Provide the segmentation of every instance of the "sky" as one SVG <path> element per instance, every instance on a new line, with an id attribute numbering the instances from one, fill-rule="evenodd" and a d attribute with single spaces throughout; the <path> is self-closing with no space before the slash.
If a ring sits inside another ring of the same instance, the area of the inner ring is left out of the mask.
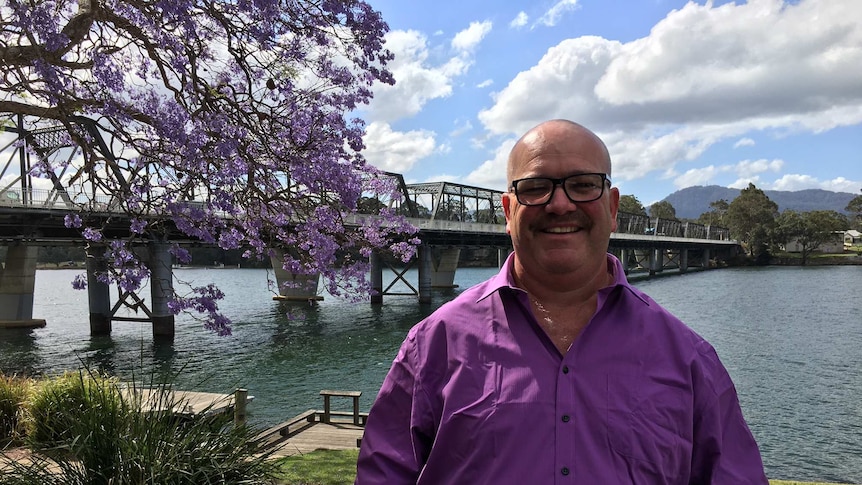
<path id="1" fill-rule="evenodd" d="M 622 194 L 634 195 L 647 206 L 682 188 L 697 185 L 718 185 L 742 189 L 753 183 L 760 189 L 793 191 L 813 188 L 861 194 L 862 175 L 862 0 L 751 0 L 747 2 L 659 0 L 440 0 L 428 1 L 368 0 L 390 26 L 385 46 L 396 55 L 390 66 L 397 84 L 375 86 L 375 99 L 358 114 L 367 124 L 365 158 L 378 168 L 403 174 L 408 183 L 446 181 L 505 191 L 505 162 L 513 143 L 527 130 L 546 119 L 567 118 L 594 130 L 608 144 L 613 166 L 612 180 Z"/>

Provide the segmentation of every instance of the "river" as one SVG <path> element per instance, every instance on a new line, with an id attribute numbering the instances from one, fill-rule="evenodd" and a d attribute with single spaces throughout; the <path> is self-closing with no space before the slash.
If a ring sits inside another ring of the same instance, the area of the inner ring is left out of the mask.
<path id="1" fill-rule="evenodd" d="M 460 289 L 436 291 L 431 305 L 420 305 L 411 297 L 385 297 L 382 307 L 327 298 L 318 306 L 272 302 L 265 269 L 177 269 L 179 280 L 218 284 L 227 294 L 219 306 L 234 322 L 232 337 L 218 337 L 202 329 L 200 323 L 187 316 L 178 317 L 174 342 L 154 344 L 149 325 L 115 321 L 111 336 L 90 337 L 86 293 L 70 289 L 76 270 L 41 270 L 37 271 L 34 317 L 48 320 L 46 328 L 29 330 L 0 330 L 0 370 L 7 373 L 48 374 L 85 367 L 147 382 L 172 374 L 176 389 L 229 393 L 235 387 L 246 387 L 255 398 L 249 408 L 251 422 L 268 426 L 322 404 L 318 392 L 325 388 L 363 391 L 361 408 L 368 410 L 397 349 L 410 326 L 463 289 L 490 276 L 496 269 L 463 267 L 455 276 Z M 734 379 L 746 417 L 761 448 L 769 478 L 862 483 L 862 266 L 842 267 L 779 267 L 726 269 L 640 281 L 635 284 L 681 318 L 713 344 Z"/>

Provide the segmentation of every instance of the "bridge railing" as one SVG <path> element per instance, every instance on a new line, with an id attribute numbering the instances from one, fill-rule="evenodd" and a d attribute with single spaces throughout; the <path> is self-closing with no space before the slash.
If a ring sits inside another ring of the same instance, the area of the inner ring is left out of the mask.
<path id="1" fill-rule="evenodd" d="M 113 198 L 106 195 L 96 195 L 83 192 L 70 193 L 64 190 L 56 190 L 31 188 L 23 189 L 17 187 L 0 190 L 0 206 L 11 207 L 24 207 L 38 209 L 92 210 L 101 211 L 107 211 Z"/>
<path id="2" fill-rule="evenodd" d="M 36 209 L 55 209 L 75 211 L 90 210 L 102 212 L 111 211 L 111 203 L 117 201 L 109 196 L 76 191 L 72 194 L 66 191 L 42 189 L 30 189 L 24 190 L 17 188 L 0 189 L 0 206 Z M 619 212 L 617 216 L 617 233 L 639 235 L 727 241 L 731 239 L 728 229 L 715 226 L 706 226 L 692 222 L 683 222 L 657 218 L 653 219 L 642 215 Z M 416 218 L 407 218 L 408 222 L 421 230 L 446 231 L 458 231 L 468 233 L 505 233 L 505 223 L 481 223 L 468 221 Z M 344 215 L 345 222 L 350 225 L 360 225 L 364 221 L 375 216 L 364 214 L 353 213 Z"/>
<path id="3" fill-rule="evenodd" d="M 617 212 L 617 232 L 625 234 L 648 235 L 670 237 L 727 241 L 731 239 L 728 229 L 716 226 L 707 226 L 693 222 L 683 222 L 675 220 L 656 218 L 651 218 L 647 216 L 622 212 Z"/>

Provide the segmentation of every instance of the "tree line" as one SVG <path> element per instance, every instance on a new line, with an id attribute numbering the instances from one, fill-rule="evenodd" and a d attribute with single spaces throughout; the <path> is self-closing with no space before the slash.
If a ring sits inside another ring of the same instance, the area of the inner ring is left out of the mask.
<path id="1" fill-rule="evenodd" d="M 691 222 L 727 228 L 732 238 L 740 242 L 745 249 L 747 256 L 756 262 L 766 265 L 773 255 L 784 250 L 788 243 L 795 242 L 800 248 L 802 264 L 806 263 L 811 253 L 833 238 L 836 232 L 854 229 L 862 231 L 862 195 L 857 196 L 849 202 L 845 210 L 850 216 L 831 210 L 820 210 L 801 212 L 788 209 L 779 212 L 777 204 L 751 182 L 747 188 L 742 189 L 739 196 L 729 202 L 723 199 L 711 202 L 710 210 L 700 215 L 698 219 Z M 647 208 L 633 195 L 623 195 L 620 199 L 620 211 L 649 217 L 679 221 L 674 206 L 666 201 L 658 201 Z"/>

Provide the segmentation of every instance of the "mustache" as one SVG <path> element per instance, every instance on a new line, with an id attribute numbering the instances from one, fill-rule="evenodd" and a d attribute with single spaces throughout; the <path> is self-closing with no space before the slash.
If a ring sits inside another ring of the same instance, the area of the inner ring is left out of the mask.
<path id="1" fill-rule="evenodd" d="M 541 218 L 533 222 L 533 226 L 537 228 L 542 229 L 552 226 L 565 225 L 575 225 L 585 229 L 590 229 L 594 224 L 592 219 L 581 212 L 575 212 L 561 215 L 555 214 L 543 214 Z"/>

